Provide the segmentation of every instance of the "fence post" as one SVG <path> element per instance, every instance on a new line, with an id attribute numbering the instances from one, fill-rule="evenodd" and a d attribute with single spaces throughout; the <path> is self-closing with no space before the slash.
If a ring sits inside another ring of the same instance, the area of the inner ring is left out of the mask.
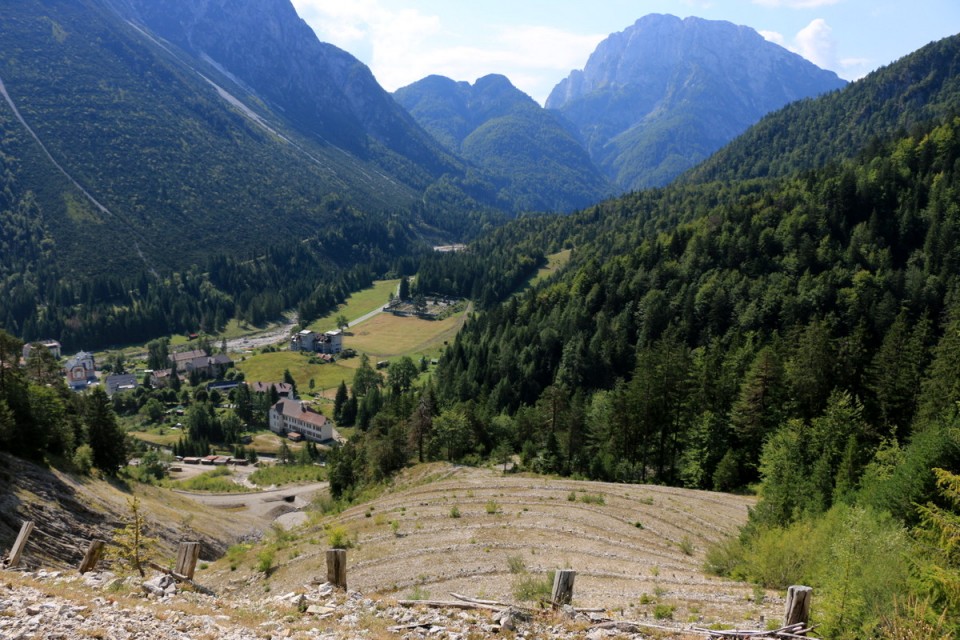
<path id="1" fill-rule="evenodd" d="M 812 588 L 807 586 L 795 585 L 788 588 L 784 617 L 783 627 L 798 624 L 802 624 L 805 628 L 809 620 L 810 610 L 812 598 Z"/>
<path id="2" fill-rule="evenodd" d="M 200 542 L 180 542 L 178 549 L 178 553 L 175 568 L 175 572 L 191 580 L 193 579 L 196 566 L 200 551 Z"/>
<path id="3" fill-rule="evenodd" d="M 345 590 L 347 589 L 346 570 L 346 549 L 330 549 L 326 551 L 327 575 L 327 581 L 336 587 Z"/>
<path id="4" fill-rule="evenodd" d="M 568 604 L 572 601 L 574 583 L 576 572 L 572 570 L 556 570 L 552 592 L 552 602 L 555 607 Z"/>
<path id="5" fill-rule="evenodd" d="M 94 569 L 102 556 L 105 543 L 103 540 L 92 540 L 79 567 L 79 573 L 83 574 Z"/>
<path id="6" fill-rule="evenodd" d="M 18 566 L 23 552 L 25 548 L 28 539 L 34 527 L 34 521 L 25 521 L 22 525 L 21 529 L 11 550 L 4 566 L 6 568 L 14 568 Z"/>

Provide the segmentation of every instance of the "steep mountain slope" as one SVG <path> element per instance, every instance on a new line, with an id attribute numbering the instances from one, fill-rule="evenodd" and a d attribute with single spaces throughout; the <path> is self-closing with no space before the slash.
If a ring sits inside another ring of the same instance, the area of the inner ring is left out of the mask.
<path id="1" fill-rule="evenodd" d="M 4 174 L 16 183 L 11 193 L 28 194 L 36 212 L 30 216 L 50 258 L 71 276 L 129 272 L 132 266 L 169 267 L 199 262 L 213 252 L 254 250 L 273 239 L 318 232 L 331 222 L 327 198 L 360 206 L 367 211 L 405 208 L 446 168 L 457 167 L 417 125 L 380 89 L 379 99 L 395 120 L 381 133 L 385 141 L 396 133 L 397 149 L 423 153 L 424 165 L 400 156 L 359 125 L 351 129 L 338 120 L 333 124 L 353 133 L 340 147 L 303 134 L 285 112 L 291 105 L 268 105 L 212 65 L 195 60 L 125 20 L 102 0 L 25 0 L 0 12 L 0 78 L 8 94 L 0 102 Z M 341 85 L 363 106 L 370 73 L 359 64 L 348 73 L 361 79 Z M 10 245 L 13 257 L 25 248 Z M 23 202 L 7 202 L 5 207 L 21 207 Z M 368 112 L 377 120 L 375 104 Z"/>
<path id="2" fill-rule="evenodd" d="M 320 41 L 287 0 L 120 0 L 154 32 L 197 57 L 208 61 L 248 88 L 268 105 L 282 113 L 296 129 L 306 135 L 343 148 L 365 160 L 370 160 L 395 174 L 405 169 L 414 183 L 423 188 L 443 172 L 457 168 L 457 163 L 420 129 L 377 83 L 369 69 L 356 58 L 332 45 Z"/>
<path id="3" fill-rule="evenodd" d="M 589 205 L 601 199 L 609 191 L 609 186 L 579 142 L 567 129 L 558 115 L 544 110 L 528 96 L 516 88 L 502 75 L 490 75 L 479 79 L 472 85 L 439 76 L 431 76 L 396 91 L 394 98 L 411 113 L 418 123 L 449 149 L 486 170 L 504 184 L 502 198 L 516 210 L 540 210 L 567 211 Z"/>
<path id="4" fill-rule="evenodd" d="M 604 40 L 590 57 L 583 71 L 576 70 L 554 88 L 545 106 L 558 110 L 578 127 L 594 161 L 624 190 L 662 185 L 723 146 L 765 114 L 792 101 L 842 87 L 846 82 L 763 38 L 752 29 L 725 22 L 652 14 L 640 19 L 633 26 Z"/>
<path id="5" fill-rule="evenodd" d="M 945 89 L 919 96 L 890 87 L 891 102 L 913 101 L 914 114 L 931 113 L 935 118 L 874 144 L 856 158 L 781 177 L 671 185 L 608 201 L 574 216 L 509 224 L 470 248 L 471 265 L 458 255 L 447 258 L 450 277 L 466 270 L 496 274 L 507 248 L 534 248 L 545 253 L 573 247 L 569 264 L 548 280 L 487 310 L 467 325 L 441 360 L 438 393 L 448 407 L 470 402 L 479 423 L 505 413 L 513 417 L 504 437 L 521 446 L 541 469 L 628 481 L 651 479 L 702 487 L 731 487 L 759 478 L 763 443 L 787 423 L 827 425 L 840 412 L 852 411 L 843 443 L 834 442 L 822 462 L 833 479 L 848 437 L 869 453 L 894 432 L 899 439 L 924 430 L 937 433 L 936 420 L 954 407 L 958 353 L 958 266 L 960 118 L 939 122 L 935 110 L 958 99 L 957 70 L 943 69 L 943 58 L 924 55 L 926 70 L 911 57 L 884 71 L 892 76 L 938 77 Z M 929 476 L 907 500 L 893 492 L 883 494 L 904 518 L 933 483 Z M 835 95 L 810 101 L 811 121 L 826 122 Z M 882 110 L 875 124 L 880 131 L 896 128 L 897 112 Z M 938 442 L 920 455 L 955 456 L 957 449 Z M 849 462 L 845 474 L 860 474 L 871 453 Z M 432 264 L 427 282 L 444 283 L 444 271 Z M 830 505 L 832 486 L 818 489 L 824 504 Z M 754 152 L 761 157 L 769 152 L 758 144 Z"/>
<path id="6" fill-rule="evenodd" d="M 743 135 L 691 172 L 687 178 L 692 181 L 725 180 L 787 174 L 793 171 L 822 166 L 838 159 L 856 156 L 873 140 L 886 138 L 900 131 L 907 131 L 916 124 L 960 113 L 960 36 L 953 36 L 928 45 L 898 61 L 876 71 L 839 92 L 813 100 L 799 101 L 765 117 Z"/>

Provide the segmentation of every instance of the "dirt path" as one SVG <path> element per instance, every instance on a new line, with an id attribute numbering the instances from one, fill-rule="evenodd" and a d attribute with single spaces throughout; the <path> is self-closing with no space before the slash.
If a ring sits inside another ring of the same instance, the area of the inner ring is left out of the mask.
<path id="1" fill-rule="evenodd" d="M 279 325 L 263 331 L 246 335 L 241 337 L 227 340 L 227 350 L 236 352 L 254 349 L 279 343 L 288 340 L 290 336 L 292 327 L 297 324 L 298 318 L 295 312 L 284 315 L 284 322 Z"/>
<path id="2" fill-rule="evenodd" d="M 284 514 L 301 509 L 309 505 L 313 495 L 328 488 L 329 482 L 310 483 L 311 484 L 247 493 L 216 494 L 171 490 L 175 492 L 207 507 L 244 512 L 259 518 L 271 521 Z"/>

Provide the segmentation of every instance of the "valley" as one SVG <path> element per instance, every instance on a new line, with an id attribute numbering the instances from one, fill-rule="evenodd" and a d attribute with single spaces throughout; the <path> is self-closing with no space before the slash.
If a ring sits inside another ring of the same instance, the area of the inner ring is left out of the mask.
<path id="1" fill-rule="evenodd" d="M 919 45 L 885 66 L 827 54 L 831 30 L 821 13 L 858 39 L 883 12 L 856 10 L 859 1 L 697 5 L 709 18 L 649 13 L 588 36 L 586 23 L 610 8 L 599 4 L 578 21 L 576 45 L 550 29 L 524 33 L 525 61 L 567 44 L 581 59 L 557 58 L 566 77 L 535 100 L 519 88 L 531 82 L 490 69 L 469 81 L 433 74 L 381 86 L 372 66 L 322 38 L 324 16 L 376 50 L 367 2 L 333 15 L 317 2 L 301 17 L 290 0 L 22 0 L 0 11 L 0 498 L 0 550 L 13 545 L 24 520 L 35 523 L 23 560 L 0 579 L 0 636 L 78 640 L 90 637 L 229 638 L 549 638 L 752 637 L 779 626 L 787 587 L 806 584 L 815 592 L 813 609 L 801 615 L 824 640 L 944 640 L 960 633 L 960 34 Z M 186 539 L 201 543 L 195 590 L 181 578 L 144 576 L 144 556 L 160 574 Z M 574 608 L 551 607 L 551 571 L 575 570 Z M 91 577 L 72 571 L 89 540 L 107 540 L 108 556 Z M 382 8 L 394 31 L 440 38 L 444 30 Z M 346 551 L 349 592 L 324 584 L 326 561 Z M 939 9 L 908 17 L 960 25 L 956 6 L 935 0 Z M 436 56 L 492 65 L 485 51 L 457 48 Z M 849 83 L 825 67 L 876 69 Z M 468 12 L 474 5 L 446 3 L 435 10 Z"/>

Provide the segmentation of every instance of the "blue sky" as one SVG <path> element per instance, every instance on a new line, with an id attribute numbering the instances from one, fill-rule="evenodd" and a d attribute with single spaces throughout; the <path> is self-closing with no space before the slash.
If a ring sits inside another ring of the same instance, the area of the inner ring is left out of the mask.
<path id="1" fill-rule="evenodd" d="M 845 78 L 854 80 L 933 41 L 960 32 L 960 0 L 481 0 L 292 0 L 300 15 L 312 26 L 319 37 L 348 51 L 367 64 L 385 89 L 392 91 L 433 73 L 471 82 L 488 73 L 501 73 L 542 104 L 553 86 L 574 68 L 582 68 L 596 45 L 610 33 L 623 30 L 645 14 L 660 13 L 723 20 L 752 27 L 774 41 Z"/>

